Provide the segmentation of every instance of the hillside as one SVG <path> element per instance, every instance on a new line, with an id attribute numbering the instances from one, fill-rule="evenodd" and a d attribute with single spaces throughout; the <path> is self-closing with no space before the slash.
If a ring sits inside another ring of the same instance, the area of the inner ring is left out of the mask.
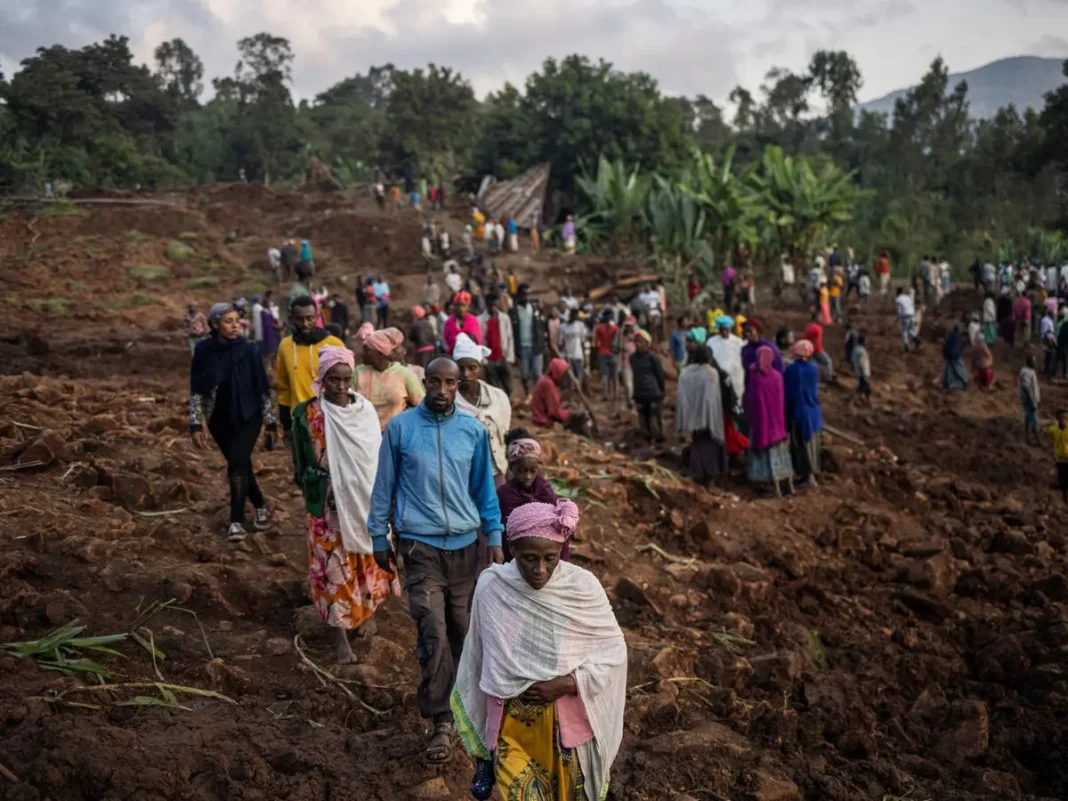
<path id="1" fill-rule="evenodd" d="M 993 116 L 999 108 L 1012 104 L 1020 111 L 1029 107 L 1039 110 L 1044 106 L 1044 95 L 1065 82 L 1061 59 L 1021 56 L 999 60 L 967 72 L 950 74 L 948 86 L 953 87 L 963 80 L 968 83 L 968 99 L 972 118 L 985 119 Z M 896 100 L 904 96 L 910 89 L 901 89 L 878 98 L 858 105 L 857 109 L 892 114 Z"/>

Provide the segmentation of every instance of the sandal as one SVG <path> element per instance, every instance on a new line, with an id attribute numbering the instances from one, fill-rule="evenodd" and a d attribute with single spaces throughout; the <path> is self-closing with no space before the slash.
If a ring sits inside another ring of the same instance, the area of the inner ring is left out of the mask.
<path id="1" fill-rule="evenodd" d="M 424 759 L 429 764 L 447 764 L 451 759 L 453 748 L 453 737 L 456 732 L 452 723 L 441 723 L 434 726 L 430 740 L 424 753 Z"/>

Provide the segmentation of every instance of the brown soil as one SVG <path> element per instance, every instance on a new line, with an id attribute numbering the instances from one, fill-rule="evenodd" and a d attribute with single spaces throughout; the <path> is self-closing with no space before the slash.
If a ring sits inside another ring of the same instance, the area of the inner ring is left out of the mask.
<path id="1" fill-rule="evenodd" d="M 128 630 L 151 603 L 173 599 L 199 617 L 168 609 L 144 623 L 166 658 L 157 667 L 167 682 L 220 691 L 236 702 L 182 695 L 187 710 L 116 705 L 141 691 L 61 693 L 91 684 L 0 655 L 0 765 L 0 799 L 464 799 L 472 767 L 462 754 L 443 770 L 422 765 L 424 727 L 415 710 L 414 633 L 403 602 L 390 602 L 379 612 L 380 636 L 359 645 L 361 664 L 335 669 L 330 635 L 307 605 L 300 505 L 285 452 L 257 452 L 257 471 L 276 512 L 271 533 L 241 549 L 224 543 L 226 489 L 221 456 L 192 449 L 184 426 L 188 354 L 179 329 L 184 305 L 264 286 L 264 249 L 283 235 L 311 237 L 326 285 L 338 288 L 368 270 L 389 275 L 398 308 L 414 302 L 423 271 L 418 255 L 418 217 L 378 215 L 367 202 L 335 193 L 280 191 L 237 185 L 170 195 L 177 207 L 92 207 L 84 216 L 29 219 L 15 212 L 0 222 L 5 301 L 0 330 L 0 468 L 41 461 L 36 468 L 0 472 L 0 643 L 36 638 L 76 618 L 94 635 Z M 636 446 L 632 417 L 598 404 L 603 431 L 597 444 L 555 432 L 546 472 L 579 489 L 583 519 L 575 559 L 602 577 L 627 635 L 631 656 L 625 742 L 613 773 L 615 799 L 1024 799 L 1068 797 L 1068 617 L 1068 516 L 1053 492 L 1050 450 L 1023 446 L 1014 377 L 1023 355 L 998 344 L 995 391 L 942 394 L 938 345 L 904 356 L 887 309 L 863 313 L 875 370 L 875 408 L 849 413 L 850 378 L 823 391 L 827 420 L 865 443 L 826 436 L 823 488 L 782 500 L 764 499 L 737 478 L 724 492 L 701 489 L 665 469 L 677 455 Z M 564 280 L 600 282 L 605 270 L 574 259 L 519 257 L 519 273 L 544 291 Z M 120 683 L 158 680 L 148 651 L 130 641 L 119 646 L 126 658 L 102 657 Z M 298 633 L 310 660 L 342 677 L 353 696 L 321 682 L 293 648 Z M 802 312 L 786 307 L 767 310 L 770 322 L 802 327 Z M 163 251 L 176 239 L 194 248 L 187 261 L 168 261 Z M 1068 403 L 1065 386 L 1045 386 L 1045 410 Z M 168 266 L 165 276 L 148 281 L 130 267 Z M 187 281 L 218 277 L 218 287 L 189 290 Z M 826 333 L 832 355 L 840 355 L 840 329 Z M 947 324 L 940 316 L 926 325 L 932 340 Z M 973 297 L 952 297 L 952 308 L 971 308 Z"/>

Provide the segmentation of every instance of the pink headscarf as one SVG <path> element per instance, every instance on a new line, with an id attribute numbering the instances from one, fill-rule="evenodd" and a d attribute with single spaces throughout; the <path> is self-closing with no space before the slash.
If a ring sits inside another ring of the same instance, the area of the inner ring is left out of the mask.
<path id="1" fill-rule="evenodd" d="M 365 344 L 368 338 L 374 331 L 374 325 L 370 322 L 364 322 L 356 332 L 355 337 L 361 344 Z"/>
<path id="2" fill-rule="evenodd" d="M 472 300 L 471 294 L 466 291 L 460 291 L 455 294 L 453 298 L 453 303 L 456 304 L 470 305 Z"/>
<path id="3" fill-rule="evenodd" d="M 387 356 L 391 355 L 394 349 L 405 341 L 405 335 L 397 329 L 393 327 L 373 332 L 367 336 L 364 342 L 365 346 L 373 349 Z"/>
<path id="4" fill-rule="evenodd" d="M 422 318 L 426 315 L 426 310 L 421 306 L 417 305 L 412 307 L 411 307 L 410 311 L 414 320 L 418 320 Z"/>
<path id="5" fill-rule="evenodd" d="M 579 509 L 571 500 L 560 498 L 555 505 L 536 502 L 517 507 L 509 516 L 506 524 L 508 540 L 513 541 L 525 538 L 538 538 L 563 543 L 569 539 L 577 526 L 579 518 Z"/>
<path id="6" fill-rule="evenodd" d="M 809 339 L 802 339 L 794 343 L 792 351 L 796 357 L 803 359 L 811 358 L 814 354 L 814 345 Z"/>
<path id="7" fill-rule="evenodd" d="M 771 368 L 774 362 L 775 355 L 772 349 L 766 345 L 758 348 L 756 355 L 756 360 L 752 368 L 758 370 L 762 373 L 767 373 Z"/>
<path id="8" fill-rule="evenodd" d="M 344 347 L 332 346 L 323 346 L 318 353 L 318 377 L 313 381 L 312 390 L 317 397 L 321 392 L 323 380 L 330 369 L 338 364 L 346 364 L 351 368 L 355 369 L 355 356 L 352 351 Z"/>
<path id="9" fill-rule="evenodd" d="M 514 441 L 508 445 L 506 453 L 507 462 L 512 463 L 530 455 L 540 458 L 541 452 L 540 444 L 537 440 L 530 438 L 521 438 Z"/>

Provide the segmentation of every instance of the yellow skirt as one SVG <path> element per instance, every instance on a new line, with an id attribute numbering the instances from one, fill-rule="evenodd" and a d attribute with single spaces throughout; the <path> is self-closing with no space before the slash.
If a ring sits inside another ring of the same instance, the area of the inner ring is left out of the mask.
<path id="1" fill-rule="evenodd" d="M 583 776 L 576 751 L 561 746 L 555 703 L 547 705 L 525 704 L 518 699 L 512 699 L 506 703 L 497 745 L 496 762 L 496 787 L 503 801 L 586 801 Z"/>

